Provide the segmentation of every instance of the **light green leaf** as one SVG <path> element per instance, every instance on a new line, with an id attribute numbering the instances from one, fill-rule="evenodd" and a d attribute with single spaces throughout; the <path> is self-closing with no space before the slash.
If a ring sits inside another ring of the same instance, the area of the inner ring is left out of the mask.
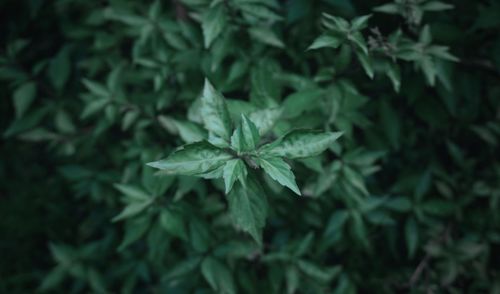
<path id="1" fill-rule="evenodd" d="M 33 82 L 29 82 L 24 84 L 17 88 L 13 94 L 13 102 L 15 109 L 17 119 L 23 116 L 23 115 L 32 103 L 36 95 L 36 84 Z"/>
<path id="2" fill-rule="evenodd" d="M 231 217 L 235 225 L 244 231 L 250 234 L 258 244 L 262 244 L 262 229 L 265 224 L 265 220 L 267 216 L 267 199 L 262 189 L 256 180 L 251 178 L 247 178 L 247 184 L 245 188 L 237 182 L 234 186 L 231 192 L 227 196 Z"/>
<path id="3" fill-rule="evenodd" d="M 358 31 L 363 29 L 367 27 L 368 23 L 368 21 L 371 17 L 371 15 L 363 15 L 365 16 L 361 16 L 354 18 L 351 22 L 351 30 Z"/>
<path id="4" fill-rule="evenodd" d="M 214 88 L 206 78 L 203 91 L 201 113 L 202 118 L 206 129 L 229 143 L 232 129 L 230 116 L 223 95 L 214 89 Z"/>
<path id="5" fill-rule="evenodd" d="M 199 175 L 210 172 L 224 165 L 226 161 L 232 158 L 232 155 L 224 151 L 205 141 L 202 141 L 182 146 L 182 148 L 172 153 L 168 158 L 159 161 L 147 163 L 147 165 L 164 171 L 168 174 L 189 175 Z"/>
<path id="6" fill-rule="evenodd" d="M 209 256 L 204 259 L 201 265 L 201 270 L 204 277 L 216 293 L 226 293 L 230 294 L 232 293 L 236 293 L 235 287 L 232 275 L 227 265 L 214 258 Z"/>
<path id="7" fill-rule="evenodd" d="M 213 41 L 221 34 L 225 27 L 227 22 L 227 16 L 224 10 L 224 5 L 219 4 L 209 8 L 203 16 L 202 23 L 203 34 L 204 38 L 204 42 L 205 48 L 209 48 Z"/>
<path id="8" fill-rule="evenodd" d="M 297 158 L 301 158 L 318 155 L 324 151 L 343 134 L 340 132 L 324 132 L 308 130 L 294 130 L 272 143 L 263 146 L 259 150 L 259 154 L 266 155 L 285 157 L 292 159 Z"/>
<path id="9" fill-rule="evenodd" d="M 336 30 L 337 31 L 348 31 L 350 26 L 349 22 L 342 18 L 325 13 L 322 14 L 323 18 L 323 23 L 327 28 Z"/>
<path id="10" fill-rule="evenodd" d="M 241 159 L 232 159 L 225 164 L 223 174 L 225 186 L 225 194 L 229 194 L 236 180 L 239 179 L 243 185 L 247 175 L 247 171 L 246 167 L 244 163 Z"/>
<path id="11" fill-rule="evenodd" d="M 282 185 L 288 187 L 297 194 L 301 195 L 300 191 L 295 181 L 295 177 L 291 170 L 291 167 L 282 159 L 278 157 L 267 157 L 258 159 L 259 164 L 269 176 L 278 182 Z"/>
<path id="12" fill-rule="evenodd" d="M 312 44 L 306 49 L 308 50 L 312 50 L 326 47 L 337 48 L 339 47 L 342 42 L 342 40 L 337 37 L 331 35 L 323 34 L 314 40 Z"/>
<path id="13" fill-rule="evenodd" d="M 115 222 L 123 220 L 129 218 L 131 218 L 139 214 L 151 205 L 153 201 L 150 199 L 149 201 L 139 202 L 133 202 L 127 205 L 123 211 L 112 219 L 113 222 Z"/>
<path id="14" fill-rule="evenodd" d="M 234 132 L 231 138 L 231 144 L 233 148 L 239 152 L 246 151 L 253 151 L 257 146 L 259 142 L 260 138 L 259 133 L 254 123 L 246 116 L 242 114 L 240 125 Z"/>
<path id="15" fill-rule="evenodd" d="M 265 134 L 270 130 L 271 130 L 282 114 L 282 108 L 276 108 L 268 108 L 252 112 L 249 114 L 249 118 L 255 125 L 259 132 L 261 136 Z"/>

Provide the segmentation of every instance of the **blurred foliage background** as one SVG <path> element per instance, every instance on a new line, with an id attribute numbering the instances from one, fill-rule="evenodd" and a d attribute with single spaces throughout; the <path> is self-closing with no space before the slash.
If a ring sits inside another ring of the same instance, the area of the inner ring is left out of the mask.
<path id="1" fill-rule="evenodd" d="M 0 128 L 2 132 L 0 148 L 0 293 L 353 293 L 500 293 L 500 2 L 495 0 L 471 1 L 398 0 L 390 1 L 324 0 L 177 0 L 165 1 L 4 0 L 0 2 Z M 231 220 L 221 181 L 182 176 L 158 176 L 145 163 L 162 158 L 177 146 L 207 138 L 200 123 L 199 100 L 205 77 L 226 96 L 231 116 L 269 108 L 281 109 L 279 120 L 273 125 L 270 140 L 298 127 L 343 132 L 342 138 L 321 155 L 291 163 L 303 196 L 297 196 L 271 181 L 264 180 L 268 210 L 261 246 Z M 134 203 L 120 222 L 111 220 Z"/>

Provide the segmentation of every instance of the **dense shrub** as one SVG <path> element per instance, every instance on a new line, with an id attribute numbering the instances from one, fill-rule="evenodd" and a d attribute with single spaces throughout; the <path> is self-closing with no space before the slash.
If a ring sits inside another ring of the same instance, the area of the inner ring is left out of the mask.
<path id="1" fill-rule="evenodd" d="M 346 0 L 176 0 L 168 1 L 86 0 L 22 1 L 1 1 L 0 56 L 1 127 L 0 198 L 1 232 L 0 293 L 213 293 L 500 293 L 500 2 L 492 1 L 397 0 L 393 2 Z"/>

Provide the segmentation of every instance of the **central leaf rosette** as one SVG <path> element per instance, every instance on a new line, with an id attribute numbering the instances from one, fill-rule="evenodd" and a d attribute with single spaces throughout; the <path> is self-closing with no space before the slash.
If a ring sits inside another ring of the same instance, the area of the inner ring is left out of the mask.
<path id="1" fill-rule="evenodd" d="M 323 132 L 312 130 L 294 130 L 270 143 L 261 144 L 261 136 L 266 134 L 280 117 L 281 111 L 260 110 L 249 116 L 242 114 L 239 122 L 235 127 L 230 115 L 223 95 L 219 92 L 206 79 L 201 100 L 201 114 L 204 126 L 208 133 L 208 139 L 181 146 L 165 159 L 149 163 L 149 166 L 162 170 L 163 173 L 180 175 L 197 176 L 209 179 L 223 178 L 230 210 L 234 223 L 243 230 L 249 233 L 257 242 L 261 244 L 261 231 L 264 226 L 267 213 L 267 202 L 265 194 L 258 180 L 257 170 L 261 169 L 274 180 L 301 196 L 301 193 L 290 166 L 285 160 L 310 157 L 320 154 L 333 144 L 343 134 L 339 132 Z"/>

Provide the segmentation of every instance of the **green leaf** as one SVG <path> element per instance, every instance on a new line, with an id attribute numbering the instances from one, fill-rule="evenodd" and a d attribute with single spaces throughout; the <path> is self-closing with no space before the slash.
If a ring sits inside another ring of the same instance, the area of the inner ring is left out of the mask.
<path id="1" fill-rule="evenodd" d="M 438 58 L 454 62 L 456 62 L 460 61 L 459 59 L 450 53 L 448 52 L 449 48 L 445 46 L 439 46 L 435 45 L 437 46 L 432 46 L 427 49 L 427 52 L 433 55 Z"/>
<path id="2" fill-rule="evenodd" d="M 53 85 L 57 89 L 62 89 L 66 83 L 69 77 L 71 68 L 70 67 L 69 53 L 67 49 L 62 49 L 51 61 L 49 67 L 48 74 Z"/>
<path id="3" fill-rule="evenodd" d="M 323 34 L 314 40 L 312 44 L 306 49 L 308 50 L 312 50 L 327 47 L 333 48 L 337 48 L 341 45 L 342 41 L 342 40 L 337 37 L 331 35 Z"/>
<path id="4" fill-rule="evenodd" d="M 241 159 L 231 159 L 225 164 L 223 174 L 225 186 L 225 194 L 229 194 L 236 180 L 239 179 L 242 184 L 244 184 L 247 175 L 247 171 L 246 167 L 244 163 Z"/>
<path id="5" fill-rule="evenodd" d="M 59 265 L 54 268 L 47 274 L 46 273 L 44 277 L 42 283 L 38 289 L 42 292 L 46 292 L 46 291 L 54 288 L 61 284 L 64 279 L 67 275 L 67 270 L 65 266 L 66 265 Z"/>
<path id="6" fill-rule="evenodd" d="M 159 222 L 162 228 L 168 233 L 172 235 L 180 238 L 187 241 L 187 232 L 185 224 L 181 216 L 176 212 L 169 209 L 163 209 L 160 214 L 159 218 Z"/>
<path id="7" fill-rule="evenodd" d="M 360 213 L 358 212 L 353 212 L 351 215 L 351 229 L 352 233 L 355 238 L 364 248 L 365 249 L 369 249 L 370 247 L 370 243 L 368 237 L 368 232 L 366 226 Z"/>
<path id="8" fill-rule="evenodd" d="M 184 142 L 189 143 L 198 142 L 207 139 L 207 134 L 205 130 L 199 125 L 195 123 L 188 121 L 174 119 L 170 117 L 161 115 L 158 118 L 158 120 L 163 127 L 167 129 L 170 133 L 178 134 Z"/>
<path id="9" fill-rule="evenodd" d="M 282 185 L 288 187 L 297 194 L 301 195 L 300 191 L 295 181 L 295 177 L 291 170 L 291 167 L 282 159 L 278 157 L 267 157 L 265 158 L 259 158 L 258 160 L 259 164 L 269 176 L 278 182 Z"/>
<path id="10" fill-rule="evenodd" d="M 400 212 L 406 212 L 412 209 L 412 204 L 409 198 L 407 197 L 397 197 L 393 198 L 390 198 L 384 205 L 390 209 Z"/>
<path id="11" fill-rule="evenodd" d="M 29 82 L 22 85 L 16 89 L 13 95 L 13 102 L 15 109 L 17 119 L 23 116 L 23 115 L 33 102 L 36 95 L 36 84 L 33 82 Z"/>
<path id="12" fill-rule="evenodd" d="M 204 38 L 204 42 L 205 48 L 209 48 L 212 43 L 223 31 L 226 26 L 227 22 L 227 16 L 224 10 L 224 4 L 219 4 L 209 8 L 203 16 L 202 23 L 203 34 Z"/>
<path id="13" fill-rule="evenodd" d="M 136 187 L 128 185 L 120 184 L 115 184 L 114 187 L 122 193 L 132 201 L 137 201 L 142 202 L 151 200 L 152 197 L 148 194 L 142 190 Z"/>
<path id="14" fill-rule="evenodd" d="M 372 66 L 370 57 L 362 52 L 356 51 L 356 54 L 360 63 L 362 66 L 366 74 L 372 79 L 373 79 L 374 75 L 373 67 Z"/>
<path id="15" fill-rule="evenodd" d="M 324 89 L 313 88 L 309 88 L 294 93 L 286 97 L 283 103 L 283 116 L 287 118 L 292 118 L 300 116 L 304 112 L 318 106 L 321 98 L 325 93 Z"/>
<path id="16" fill-rule="evenodd" d="M 331 216 L 324 232 L 325 237 L 326 236 L 331 236 L 338 233 L 344 226 L 348 219 L 349 215 L 347 211 L 343 210 L 341 210 L 334 212 Z"/>
<path id="17" fill-rule="evenodd" d="M 358 48 L 362 50 L 362 52 L 366 55 L 368 55 L 368 48 L 364 38 L 362 34 L 358 32 L 357 32 L 348 36 L 349 40 L 353 42 Z"/>
<path id="18" fill-rule="evenodd" d="M 255 150 L 259 142 L 260 138 L 257 128 L 253 122 L 246 116 L 242 114 L 240 126 L 235 130 L 231 138 L 231 146 L 239 152 L 247 151 L 251 151 Z"/>
<path id="19" fill-rule="evenodd" d="M 453 213 L 455 209 L 455 205 L 451 202 L 441 199 L 431 199 L 421 204 L 421 206 L 422 210 L 429 214 L 439 216 L 445 216 L 449 215 Z"/>
<path id="20" fill-rule="evenodd" d="M 277 99 L 280 97 L 281 86 L 276 76 L 279 71 L 279 66 L 273 59 L 267 59 L 252 67 L 251 72 L 251 101 L 257 105 L 263 107 L 278 107 Z"/>
<path id="21" fill-rule="evenodd" d="M 106 98 L 110 96 L 110 94 L 107 88 L 104 86 L 98 83 L 87 79 L 83 79 L 83 83 L 91 93 L 97 96 L 101 97 Z"/>
<path id="22" fill-rule="evenodd" d="M 137 119 L 140 115 L 140 113 L 138 110 L 134 109 L 135 110 L 130 110 L 126 112 L 123 118 L 122 123 L 122 130 L 124 131 L 129 129 Z"/>
<path id="23" fill-rule="evenodd" d="M 386 75 L 391 81 L 395 92 L 399 92 L 401 84 L 401 75 L 399 67 L 397 64 L 390 63 L 386 63 L 385 69 L 385 73 Z"/>
<path id="24" fill-rule="evenodd" d="M 259 154 L 266 155 L 285 157 L 292 159 L 297 158 L 301 158 L 318 155 L 324 151 L 343 134 L 340 132 L 323 132 L 307 130 L 294 130 L 272 143 L 262 146 L 259 150 Z"/>
<path id="25" fill-rule="evenodd" d="M 299 277 L 299 272 L 296 266 L 294 265 L 289 265 L 286 269 L 285 275 L 286 279 L 287 293 L 291 294 L 295 293 L 298 287 L 301 280 Z"/>
<path id="26" fill-rule="evenodd" d="M 224 165 L 226 161 L 232 158 L 232 155 L 224 151 L 205 141 L 185 145 L 171 154 L 168 158 L 159 161 L 147 163 L 150 166 L 162 170 L 167 174 L 188 175 L 202 175 L 205 173 L 211 172 Z"/>
<path id="27" fill-rule="evenodd" d="M 401 132 L 400 127 L 401 123 L 397 113 L 391 105 L 384 100 L 380 104 L 379 115 L 381 124 L 389 142 L 394 149 L 399 149 L 400 143 L 400 136 Z"/>
<path id="28" fill-rule="evenodd" d="M 418 232 L 418 227 L 416 222 L 414 218 L 410 217 L 411 218 L 408 218 L 405 224 L 405 236 L 407 247 L 409 257 L 412 258 L 415 254 L 418 244 L 419 235 Z"/>
<path id="29" fill-rule="evenodd" d="M 48 114 L 49 108 L 41 108 L 33 111 L 29 113 L 21 118 L 14 120 L 5 131 L 3 135 L 6 138 L 29 130 L 33 128 L 39 124 L 44 118 Z"/>
<path id="30" fill-rule="evenodd" d="M 234 186 L 231 192 L 227 196 L 230 214 L 234 224 L 242 230 L 250 234 L 258 244 L 262 244 L 262 228 L 264 227 L 267 214 L 267 201 L 266 196 L 259 184 L 255 179 L 249 177 L 247 180 L 247 184 L 245 188 L 237 182 Z"/>
<path id="31" fill-rule="evenodd" d="M 125 229 L 125 235 L 121 243 L 118 248 L 119 251 L 121 251 L 134 242 L 141 238 L 145 234 L 148 229 L 150 225 L 150 217 L 139 217 L 141 218 L 136 218 L 126 222 Z"/>
<path id="32" fill-rule="evenodd" d="M 247 17 L 257 17 L 263 19 L 264 21 L 271 22 L 281 21 L 284 18 L 279 15 L 269 8 L 263 5 L 259 5 L 250 3 L 239 4 L 239 8 L 245 13 Z"/>
<path id="33" fill-rule="evenodd" d="M 58 111 L 55 117 L 54 123 L 57 129 L 61 132 L 67 134 L 71 134 L 76 132 L 76 128 L 70 116 L 66 111 L 62 110 L 61 110 L 59 111 Z"/>
<path id="34" fill-rule="evenodd" d="M 200 253 L 208 251 L 212 243 L 212 236 L 210 230 L 210 228 L 206 222 L 198 218 L 194 218 L 192 215 L 189 224 L 189 234 L 190 232 L 189 239 L 191 245 L 195 251 Z"/>
<path id="35" fill-rule="evenodd" d="M 195 257 L 189 257 L 185 259 L 180 261 L 176 264 L 173 265 L 164 277 L 169 280 L 179 278 L 187 275 L 197 269 L 201 262 L 201 257 L 197 256 L 193 256 Z"/>
<path id="36" fill-rule="evenodd" d="M 300 257 L 306 254 L 307 252 L 311 247 L 313 243 L 314 239 L 314 234 L 313 232 L 309 232 L 298 244 L 297 248 L 294 251 L 293 257 Z"/>
<path id="37" fill-rule="evenodd" d="M 94 100 L 87 104 L 83 110 L 80 117 L 83 119 L 87 118 L 100 111 L 109 104 L 109 100 L 104 98 L 99 98 L 101 99 Z"/>
<path id="38" fill-rule="evenodd" d="M 381 12 L 391 14 L 398 14 L 400 11 L 398 4 L 392 3 L 388 3 L 374 8 L 372 9 L 377 12 Z"/>
<path id="39" fill-rule="evenodd" d="M 419 42 L 423 44 L 430 44 L 432 41 L 432 37 L 429 25 L 425 25 L 421 31 L 419 35 Z"/>
<path id="40" fill-rule="evenodd" d="M 453 5 L 449 4 L 439 1 L 431 1 L 426 3 L 425 3 L 420 7 L 424 10 L 429 11 L 439 11 L 453 9 L 454 7 Z"/>
<path id="41" fill-rule="evenodd" d="M 232 129 L 232 123 L 223 95 L 214 89 L 214 88 L 206 78 L 204 86 L 202 100 L 201 115 L 206 129 L 227 142 L 229 142 Z"/>
<path id="42" fill-rule="evenodd" d="M 248 31 L 252 37 L 261 42 L 265 44 L 273 46 L 279 48 L 284 48 L 285 46 L 284 44 L 271 28 L 265 27 L 251 27 L 253 28 L 248 29 Z"/>
<path id="43" fill-rule="evenodd" d="M 327 270 L 324 269 L 315 264 L 305 260 L 299 260 L 297 263 L 299 269 L 308 276 L 312 278 L 321 283 L 326 283 L 330 282 L 333 278 L 339 274 L 341 269 L 340 266 L 337 266 Z"/>
<path id="44" fill-rule="evenodd" d="M 216 293 L 226 293 L 230 294 L 232 293 L 236 293 L 235 287 L 233 279 L 232 274 L 227 265 L 214 258 L 209 256 L 204 259 L 201 265 L 201 270 L 204 277 Z"/>

